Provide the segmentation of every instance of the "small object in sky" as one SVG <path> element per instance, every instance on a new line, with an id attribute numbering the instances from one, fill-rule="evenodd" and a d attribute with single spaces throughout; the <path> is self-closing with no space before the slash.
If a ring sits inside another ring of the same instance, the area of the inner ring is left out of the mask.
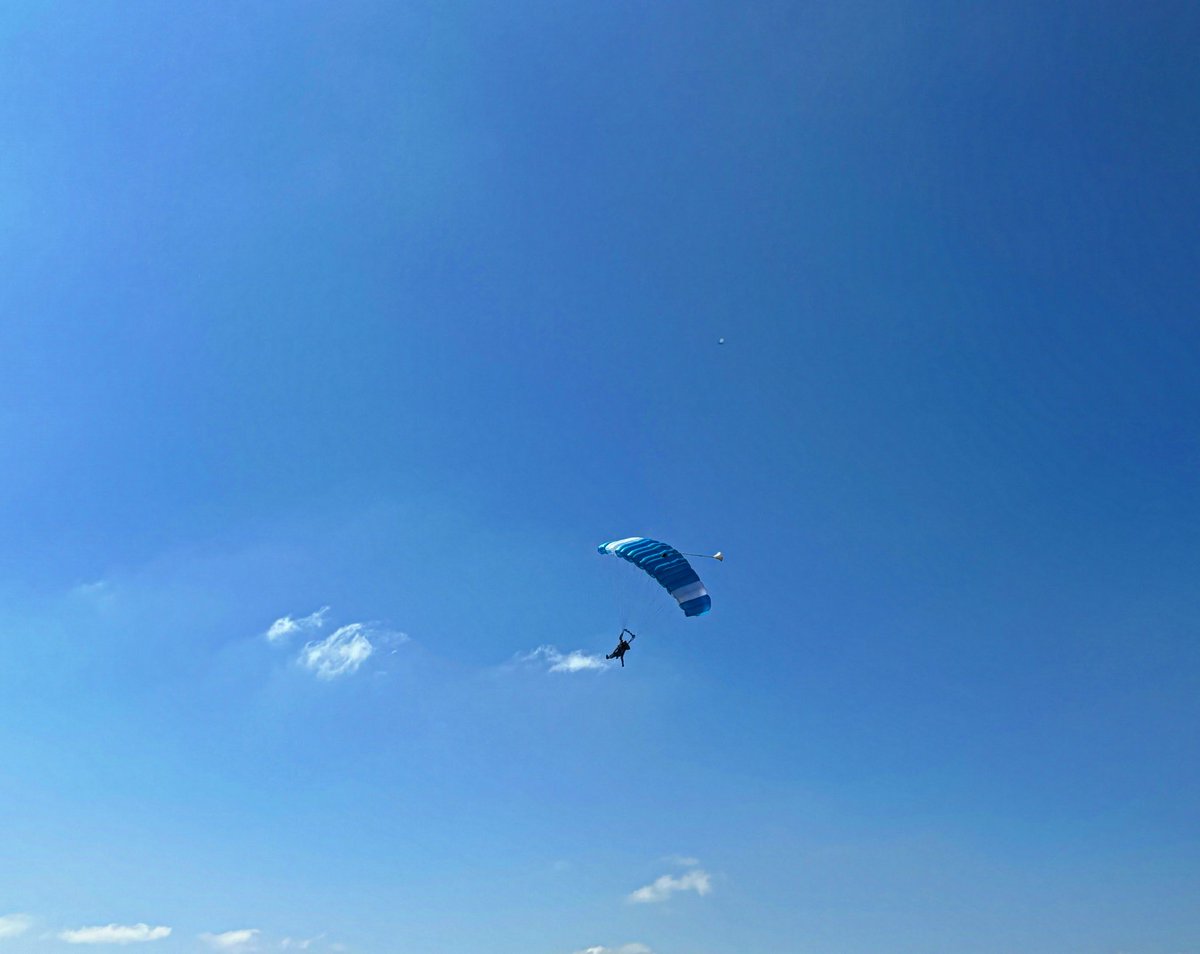
<path id="1" fill-rule="evenodd" d="M 725 338 L 721 336 L 718 340 L 719 345 L 720 344 L 724 344 L 725 342 Z"/>

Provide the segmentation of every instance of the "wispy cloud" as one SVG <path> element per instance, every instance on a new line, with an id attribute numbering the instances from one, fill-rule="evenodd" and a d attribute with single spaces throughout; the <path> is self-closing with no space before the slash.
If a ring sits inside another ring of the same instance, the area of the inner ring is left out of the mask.
<path id="1" fill-rule="evenodd" d="M 89 608 L 91 611 L 105 613 L 110 611 L 116 606 L 118 590 L 111 581 L 102 579 L 79 584 L 70 589 L 68 597 L 78 605 Z"/>
<path id="2" fill-rule="evenodd" d="M 518 657 L 518 661 L 529 663 L 548 663 L 547 671 L 554 673 L 562 672 L 571 673 L 606 669 L 609 665 L 603 657 L 598 654 L 587 654 L 577 649 L 565 654 L 552 645 L 542 645 L 531 652 Z"/>
<path id="3" fill-rule="evenodd" d="M 95 581 L 79 584 L 71 589 L 70 595 L 80 598 L 99 598 L 112 592 L 112 586 L 109 581 L 101 579 Z"/>
<path id="4" fill-rule="evenodd" d="M 314 673 L 319 679 L 328 680 L 352 674 L 371 656 L 374 650 L 366 624 L 352 623 L 338 629 L 323 640 L 307 643 L 299 655 L 300 664 Z"/>
<path id="5" fill-rule="evenodd" d="M 326 614 L 330 611 L 330 606 L 324 606 L 307 616 L 296 619 L 289 615 L 276 619 L 264 634 L 269 642 L 282 642 L 297 634 L 310 634 L 324 627 Z"/>
<path id="6" fill-rule="evenodd" d="M 688 856 L 672 855 L 667 857 L 663 860 L 671 864 L 681 867 L 694 868 L 698 867 L 701 863 L 699 859 Z"/>
<path id="7" fill-rule="evenodd" d="M 377 650 L 409 641 L 406 634 L 377 628 L 377 623 L 356 622 L 341 626 L 325 638 L 310 638 L 297 653 L 296 660 L 300 666 L 312 672 L 320 679 L 329 680 L 353 674 Z M 325 605 L 307 616 L 296 618 L 289 615 L 277 619 L 264 634 L 269 642 L 280 645 L 297 635 L 312 637 L 326 625 L 330 607 Z"/>
<path id="8" fill-rule="evenodd" d="M 635 903 L 658 903 L 666 900 L 675 893 L 693 891 L 702 896 L 711 893 L 711 881 L 709 873 L 697 868 L 686 872 L 680 876 L 664 875 L 655 880 L 652 884 L 639 888 L 628 896 L 629 901 Z"/>
<path id="9" fill-rule="evenodd" d="M 126 944 L 152 941 L 164 938 L 171 934 L 172 928 L 165 926 L 152 927 L 144 923 L 139 923 L 134 925 L 123 925 L 113 924 L 80 928 L 75 930 L 64 930 L 57 935 L 61 940 L 74 944 Z"/>
<path id="10" fill-rule="evenodd" d="M 16 913 L 0 916 L 0 940 L 18 936 L 29 930 L 33 923 L 33 919 L 28 915 Z"/>
<path id="11" fill-rule="evenodd" d="M 589 947 L 573 953 L 575 954 L 653 954 L 652 950 L 644 944 L 636 942 L 632 942 L 614 948 L 601 945 Z"/>
<path id="12" fill-rule="evenodd" d="M 237 952 L 253 950 L 255 940 L 260 933 L 259 929 L 242 929 L 228 931 L 220 933 L 204 933 L 199 936 L 202 941 L 216 950 Z"/>
<path id="13" fill-rule="evenodd" d="M 322 934 L 306 939 L 294 939 L 289 937 L 285 937 L 280 944 L 281 948 L 286 949 L 306 950 L 314 943 L 326 936 Z"/>

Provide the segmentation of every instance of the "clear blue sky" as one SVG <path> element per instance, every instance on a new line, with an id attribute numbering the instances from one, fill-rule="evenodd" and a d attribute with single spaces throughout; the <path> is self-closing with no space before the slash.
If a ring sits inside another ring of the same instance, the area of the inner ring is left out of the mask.
<path id="1" fill-rule="evenodd" d="M 358 954 L 1195 954 L 1200 951 L 1200 225 L 1200 14 L 1193 3 L 399 3 L 69 2 L 4 4 L 0 28 L 0 954 L 51 954 L 87 944 L 169 952 L 301 950 Z M 625 669 L 598 668 L 623 620 L 595 545 L 634 534 L 728 556 L 701 566 L 715 605 L 701 620 L 670 612 L 643 623 Z"/>

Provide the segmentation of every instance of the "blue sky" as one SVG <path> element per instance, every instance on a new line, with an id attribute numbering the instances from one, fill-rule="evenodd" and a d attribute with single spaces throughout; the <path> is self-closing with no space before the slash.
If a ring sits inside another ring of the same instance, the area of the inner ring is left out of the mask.
<path id="1" fill-rule="evenodd" d="M 1191 4 L 734 3 L 12 3 L 0 22 L 0 954 L 125 946 L 167 952 L 303 950 L 360 954 L 959 954 L 1200 953 L 1200 647 L 1200 337 L 1198 287 L 1200 16 Z M 596 544 L 639 533 L 728 559 L 699 566 L 715 601 L 708 617 L 634 613 L 638 638 L 623 670 L 602 665 L 633 599 Z"/>

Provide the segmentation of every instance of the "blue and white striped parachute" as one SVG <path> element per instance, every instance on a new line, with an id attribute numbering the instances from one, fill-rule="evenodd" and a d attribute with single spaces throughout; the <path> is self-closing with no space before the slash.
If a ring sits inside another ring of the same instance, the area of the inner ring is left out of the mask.
<path id="1" fill-rule="evenodd" d="M 644 537 L 631 537 L 599 545 L 598 550 L 602 554 L 613 554 L 631 563 L 651 576 L 676 599 L 684 613 L 687 617 L 698 616 L 707 613 L 711 607 L 711 599 L 699 577 L 684 555 L 670 545 Z M 718 552 L 715 559 L 722 559 L 722 555 Z"/>

